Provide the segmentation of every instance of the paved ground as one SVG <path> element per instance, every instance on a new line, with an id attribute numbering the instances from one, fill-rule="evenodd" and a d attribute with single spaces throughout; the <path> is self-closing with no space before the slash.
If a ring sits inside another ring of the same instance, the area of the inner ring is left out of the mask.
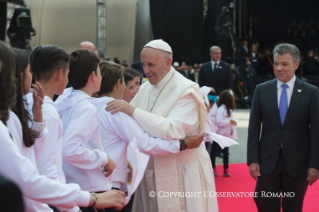
<path id="1" fill-rule="evenodd" d="M 246 151 L 247 153 L 247 143 L 248 125 L 250 113 L 250 109 L 235 109 L 234 112 L 234 119 L 235 119 L 237 123 L 237 128 L 238 138 L 236 141 L 240 144 L 230 147 L 230 163 L 245 163 L 247 160 Z M 216 162 L 216 164 L 222 164 L 222 159 L 217 157 Z"/>

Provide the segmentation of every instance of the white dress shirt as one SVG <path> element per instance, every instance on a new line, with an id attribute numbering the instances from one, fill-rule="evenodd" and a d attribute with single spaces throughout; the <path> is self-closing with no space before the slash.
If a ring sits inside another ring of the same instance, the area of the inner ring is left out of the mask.
<path id="1" fill-rule="evenodd" d="M 284 83 L 280 81 L 277 78 L 277 94 L 278 100 L 277 98 L 278 108 L 279 108 L 281 93 L 282 93 L 282 89 L 281 85 L 283 84 L 287 84 L 289 86 L 286 89 L 287 94 L 288 108 L 290 103 L 290 102 L 294 86 L 296 80 L 296 76 L 294 74 L 294 76 L 291 80 L 286 83 Z"/>
<path id="2" fill-rule="evenodd" d="M 81 189 L 94 192 L 105 191 L 110 190 L 103 174 L 101 167 L 106 165 L 108 162 L 108 156 L 104 151 L 102 146 L 98 115 L 92 99 L 88 94 L 82 91 L 71 88 L 67 88 L 64 92 L 56 101 L 57 108 L 62 120 L 63 146 L 62 145 L 63 168 L 66 178 L 67 183 L 76 183 L 80 185 Z"/>
<path id="3" fill-rule="evenodd" d="M 214 62 L 215 61 L 211 60 L 212 70 L 214 71 L 215 62 L 217 64 L 217 69 L 218 69 L 220 61 Z"/>
<path id="4" fill-rule="evenodd" d="M 94 98 L 95 105 L 98 111 L 100 121 L 101 133 L 101 137 L 104 150 L 113 160 L 116 164 L 116 168 L 112 174 L 113 182 L 113 187 L 116 187 L 120 189 L 126 184 L 127 170 L 127 147 L 130 141 L 136 140 L 137 146 L 140 151 L 146 154 L 153 155 L 166 155 L 172 153 L 178 153 L 180 148 L 180 142 L 177 140 L 168 141 L 163 139 L 150 137 L 140 126 L 136 121 L 129 116 L 123 113 L 112 114 L 106 111 L 105 108 L 108 102 L 115 99 L 108 97 Z"/>
<path id="5" fill-rule="evenodd" d="M 23 195 L 32 200 L 48 204 L 66 208 L 71 208 L 77 205 L 79 206 L 88 207 L 90 200 L 90 193 L 86 191 L 81 191 L 79 186 L 75 184 L 64 185 L 60 183 L 39 175 L 37 170 L 30 161 L 30 160 L 20 154 L 18 147 L 13 143 L 10 137 L 8 128 L 0 121 L 0 138 L 1 142 L 0 155 L 0 173 L 5 177 L 17 184 L 21 190 Z"/>
<path id="6" fill-rule="evenodd" d="M 46 137 L 45 141 L 43 141 L 44 145 L 37 139 L 34 145 L 34 148 L 37 155 L 41 155 L 37 163 L 37 167 L 40 175 L 44 175 L 51 179 L 59 182 L 65 184 L 66 182 L 65 176 L 62 167 L 62 123 L 55 104 L 49 96 L 45 96 L 43 100 L 42 110 L 43 118 L 46 122 L 46 126 L 48 130 L 48 134 Z M 32 114 L 33 97 L 33 93 L 28 93 L 26 97 L 28 104 L 29 113 Z M 75 212 L 80 209 L 77 207 L 67 212 L 75 211 Z M 60 209 L 64 211 L 64 209 Z"/>

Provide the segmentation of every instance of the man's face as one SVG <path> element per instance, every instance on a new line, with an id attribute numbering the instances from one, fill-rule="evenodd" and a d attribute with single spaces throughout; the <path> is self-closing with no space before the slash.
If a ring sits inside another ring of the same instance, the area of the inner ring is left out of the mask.
<path id="1" fill-rule="evenodd" d="M 294 61 L 294 60 L 293 56 L 289 53 L 281 55 L 277 54 L 276 54 L 274 58 L 274 73 L 278 80 L 279 80 L 284 83 L 286 83 L 291 79 L 292 79 L 295 73 L 295 71 L 298 67 L 299 65 L 299 61 Z"/>
<path id="2" fill-rule="evenodd" d="M 211 57 L 214 62 L 216 62 L 220 60 L 221 58 L 221 49 L 213 49 L 210 54 Z"/>
<path id="3" fill-rule="evenodd" d="M 157 85 L 165 76 L 169 71 L 172 63 L 172 61 L 170 58 L 164 59 L 164 58 L 161 51 L 153 48 L 149 48 L 147 47 L 142 50 L 141 55 L 141 61 L 143 65 L 143 70 L 149 81 L 152 85 Z"/>
<path id="4" fill-rule="evenodd" d="M 195 63 L 193 67 L 195 73 L 199 71 L 199 67 L 197 63 Z"/>

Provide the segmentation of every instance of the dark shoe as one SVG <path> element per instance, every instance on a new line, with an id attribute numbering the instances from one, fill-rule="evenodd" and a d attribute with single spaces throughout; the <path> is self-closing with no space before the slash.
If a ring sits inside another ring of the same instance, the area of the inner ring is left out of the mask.
<path id="1" fill-rule="evenodd" d="M 217 171 L 214 169 L 213 168 L 214 177 L 218 177 Z"/>
<path id="2" fill-rule="evenodd" d="M 223 176 L 226 177 L 230 177 L 231 176 L 229 172 L 229 169 L 225 169 L 224 172 Z"/>

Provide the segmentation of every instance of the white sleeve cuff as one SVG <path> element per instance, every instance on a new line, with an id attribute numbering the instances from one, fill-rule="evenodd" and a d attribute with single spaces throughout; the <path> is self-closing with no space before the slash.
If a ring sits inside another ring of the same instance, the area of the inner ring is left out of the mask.
<path id="1" fill-rule="evenodd" d="M 90 202 L 91 194 L 87 191 L 82 191 L 81 189 L 80 193 L 81 191 L 80 199 L 79 197 L 78 203 L 77 205 L 81 207 L 88 207 Z"/>
<path id="2" fill-rule="evenodd" d="M 102 157 L 102 162 L 103 160 L 102 166 L 104 166 L 108 164 L 108 155 L 107 154 L 103 152 Z"/>
<path id="3" fill-rule="evenodd" d="M 40 122 L 33 121 L 32 129 L 40 133 L 40 137 L 41 137 L 48 133 L 48 131 L 46 127 L 46 123 L 44 119 L 42 120 L 44 121 Z"/>

